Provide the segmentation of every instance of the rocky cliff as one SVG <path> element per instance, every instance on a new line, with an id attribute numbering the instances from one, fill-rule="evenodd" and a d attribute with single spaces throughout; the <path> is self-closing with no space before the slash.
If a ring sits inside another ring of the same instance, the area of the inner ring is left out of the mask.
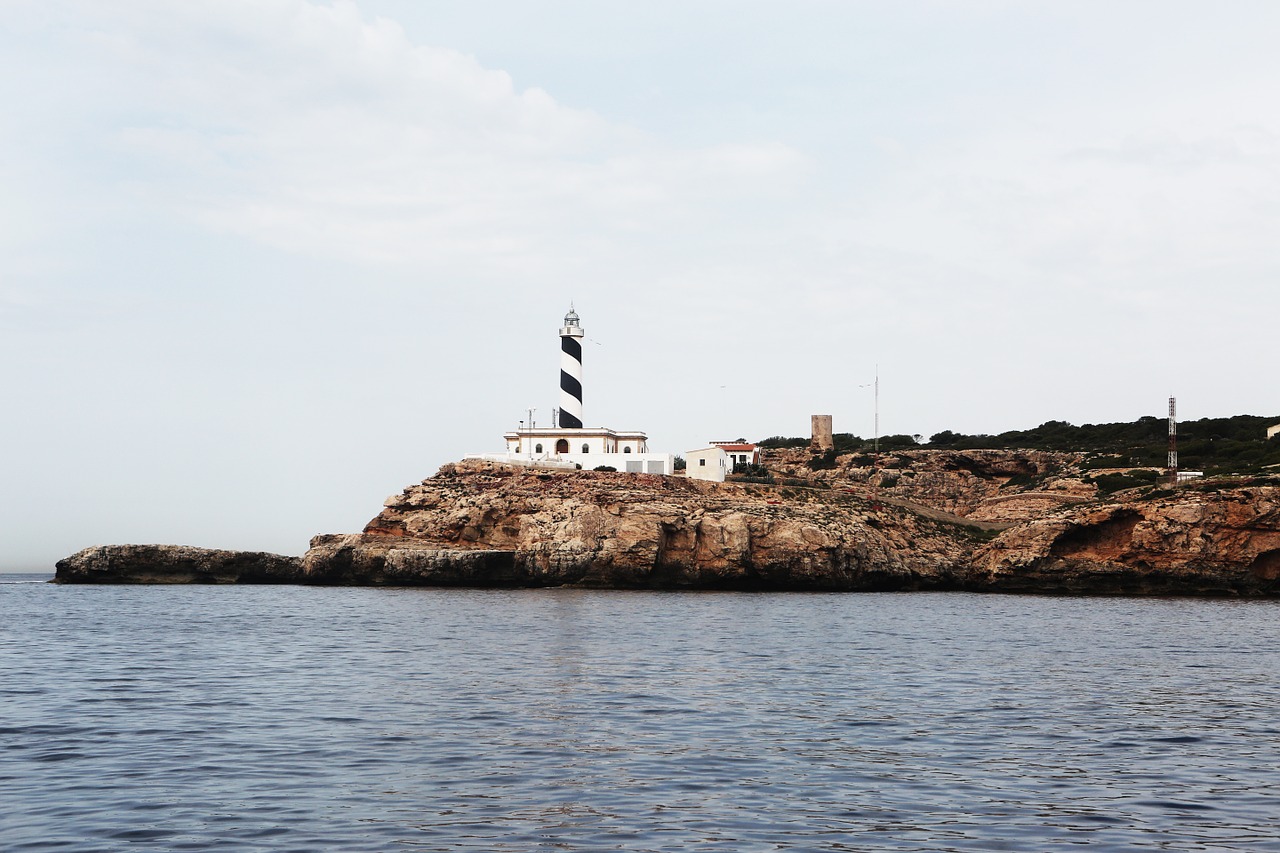
<path id="1" fill-rule="evenodd" d="M 474 462 L 447 465 L 435 476 L 392 497 L 360 535 L 317 536 L 303 561 L 306 577 L 323 582 L 564 585 L 653 588 L 796 589 L 833 590 L 931 588 L 956 585 L 955 568 L 964 561 L 966 535 L 954 525 L 826 487 L 774 489 L 750 484 L 715 484 L 674 477 L 586 471 L 543 471 Z"/>
<path id="2" fill-rule="evenodd" d="M 602 472 L 535 471 L 483 463 L 458 463 L 390 498 L 361 534 L 316 537 L 303 563 L 306 577 L 317 582 L 560 585 L 625 587 L 830 590 L 949 589 L 1091 593 L 1280 594 L 1280 487 L 1265 480 L 1206 483 L 1172 492 L 1147 489 L 1101 499 L 1075 454 L 988 451 L 913 451 L 889 460 L 895 467 L 870 467 L 856 456 L 809 464 L 819 457 L 800 451 L 776 455 L 768 462 L 774 483 L 715 483 Z"/>
<path id="3" fill-rule="evenodd" d="M 1187 488 L 1170 495 L 1134 498 L 1071 508 L 1013 527 L 974 553 L 969 562 L 968 581 L 973 588 L 1013 591 L 1148 594 L 1219 594 L 1280 595 L 1280 488 L 1271 485 L 1216 488 L 1211 484 L 1204 488 Z"/>
<path id="4" fill-rule="evenodd" d="M 303 559 L 157 546 L 114 546 L 87 550 L 57 564 L 60 582 L 289 582 L 347 584 L 747 589 L 752 590 L 961 590 L 1122 594 L 1280 595 L 1280 478 L 1225 479 L 1172 490 L 1148 487 L 1104 495 L 1079 455 L 1008 451 L 913 451 L 873 457 L 788 451 L 770 457 L 768 482 L 709 483 L 672 477 L 589 471 L 538 470 L 480 462 L 454 463 L 389 499 L 361 533 L 316 536 Z"/>

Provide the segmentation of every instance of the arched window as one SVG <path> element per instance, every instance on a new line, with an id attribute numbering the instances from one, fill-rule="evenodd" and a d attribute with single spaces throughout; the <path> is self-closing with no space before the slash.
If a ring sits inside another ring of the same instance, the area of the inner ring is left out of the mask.
<path id="1" fill-rule="evenodd" d="M 535 445 L 535 452 L 538 453 L 542 453 L 543 451 L 543 444 L 539 443 Z"/>
<path id="2" fill-rule="evenodd" d="M 582 446 L 582 454 L 586 454 L 590 453 L 589 444 L 585 442 Z"/>
<path id="3" fill-rule="evenodd" d="M 624 448 L 623 452 L 628 454 L 632 452 L 631 446 L 630 448 L 629 446 Z"/>
<path id="4" fill-rule="evenodd" d="M 569 452 L 569 444 L 567 439 L 561 439 L 557 440 L 555 452 L 558 454 Z"/>

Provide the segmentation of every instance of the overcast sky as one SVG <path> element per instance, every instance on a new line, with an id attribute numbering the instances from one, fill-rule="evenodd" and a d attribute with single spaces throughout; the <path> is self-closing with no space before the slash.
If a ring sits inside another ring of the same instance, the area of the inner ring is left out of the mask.
<path id="1" fill-rule="evenodd" d="M 558 401 L 558 326 L 573 301 L 585 326 L 585 422 L 649 432 L 651 449 L 680 453 L 715 439 L 807 434 L 810 413 L 832 413 L 837 432 L 873 433 L 872 383 L 879 365 L 882 433 L 999 432 L 1056 420 L 1093 424 L 1161 414 L 1172 392 L 1184 418 L 1280 413 L 1274 326 L 1280 303 L 1280 4 L 1261 2 L 788 2 L 462 2 L 254 0 L 0 0 L 0 392 L 0 569 L 39 568 L 93 543 L 164 542 L 302 553 L 312 533 L 358 531 L 389 495 L 469 452 L 496 451 L 530 406 L 545 425 Z"/>

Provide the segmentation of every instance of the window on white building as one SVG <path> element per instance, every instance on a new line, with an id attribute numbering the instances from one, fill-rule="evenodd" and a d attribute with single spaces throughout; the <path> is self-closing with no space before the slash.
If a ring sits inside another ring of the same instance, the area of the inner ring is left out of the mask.
<path id="1" fill-rule="evenodd" d="M 590 452 L 589 445 L 587 442 L 582 445 L 582 453 L 587 454 Z"/>
<path id="2" fill-rule="evenodd" d="M 706 463 L 705 459 L 699 458 L 699 463 L 700 467 L 705 467 Z"/>
<path id="3" fill-rule="evenodd" d="M 623 453 L 631 453 L 632 451 L 630 447 L 625 447 L 623 451 Z"/>
<path id="4" fill-rule="evenodd" d="M 539 443 L 535 445 L 535 452 L 538 453 L 542 453 L 543 451 L 543 444 Z"/>

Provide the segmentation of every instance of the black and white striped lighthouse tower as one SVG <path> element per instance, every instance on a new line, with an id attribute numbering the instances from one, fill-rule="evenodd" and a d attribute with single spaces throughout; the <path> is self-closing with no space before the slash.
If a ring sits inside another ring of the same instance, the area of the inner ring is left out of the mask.
<path id="1" fill-rule="evenodd" d="M 581 340 L 584 335 L 579 318 L 572 306 L 564 319 L 564 325 L 560 330 L 562 357 L 561 355 L 559 428 L 583 428 L 582 377 L 582 351 Z"/>

